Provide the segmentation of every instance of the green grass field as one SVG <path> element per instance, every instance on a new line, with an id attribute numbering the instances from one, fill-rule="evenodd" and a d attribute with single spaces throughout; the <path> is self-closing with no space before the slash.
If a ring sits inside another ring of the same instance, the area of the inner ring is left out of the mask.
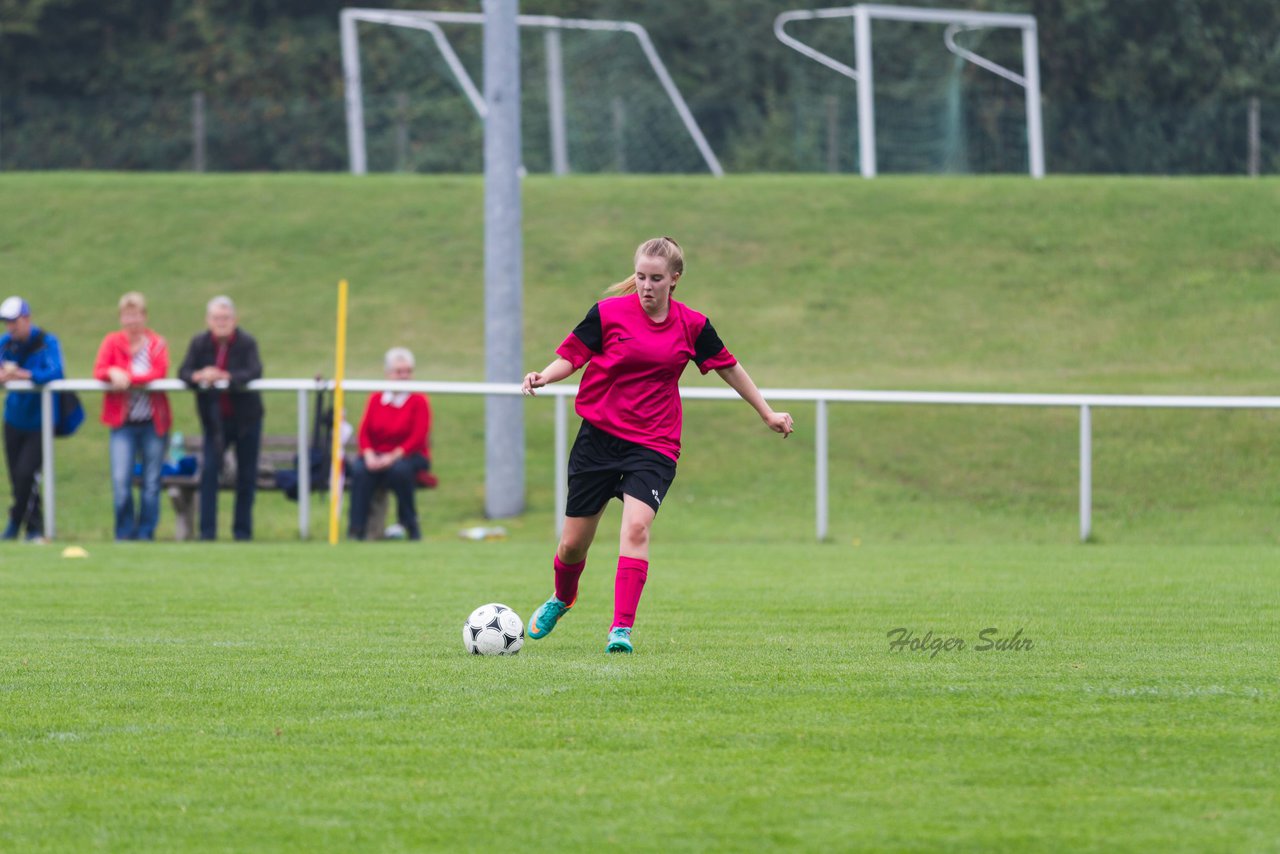
<path id="1" fill-rule="evenodd" d="M 888 546 L 884 547 L 658 545 L 631 658 L 606 657 L 601 651 L 611 612 L 612 554 L 605 540 L 588 568 L 579 605 L 552 635 L 513 658 L 478 659 L 462 652 L 459 627 L 472 606 L 500 599 L 527 616 L 549 591 L 548 548 L 512 543 L 310 547 L 306 545 L 94 547 L 88 560 L 63 560 L 54 549 L 7 549 L 0 568 L 0 850 L 568 850 L 933 850 L 1266 851 L 1280 846 L 1279 720 L 1275 675 L 1280 559 L 1267 547 Z M 897 628 L 966 640 L 966 648 L 936 653 L 890 650 L 887 634 Z M 986 628 L 1033 641 L 1031 649 L 978 651 Z"/>
<path id="2" fill-rule="evenodd" d="M 525 181 L 525 348 L 527 365 L 540 367 L 604 287 L 628 273 L 631 249 L 646 235 L 674 233 L 689 252 L 679 296 L 710 314 L 725 340 L 762 386 L 1186 394 L 1273 394 L 1279 372 L 1280 181 L 1274 179 L 890 178 L 874 181 L 831 176 L 601 177 Z M 332 375 L 336 280 L 352 281 L 349 377 L 380 377 L 380 355 L 390 343 L 412 347 L 423 379 L 482 380 L 482 186 L 476 177 L 0 174 L 0 274 L 64 340 L 71 374 L 86 376 L 121 292 L 138 287 L 150 296 L 153 322 L 180 357 L 209 297 L 225 291 L 237 300 L 245 327 L 258 336 L 270 377 Z M 1076 413 L 1069 411 L 839 406 L 832 408 L 832 537 L 841 542 L 1072 542 L 1076 535 Z M 1273 413 L 1099 411 L 1094 414 L 1095 535 L 1106 543 L 1280 543 L 1279 416 Z M 812 405 L 795 406 L 799 434 L 784 444 L 765 434 L 744 404 L 700 403 L 687 407 L 686 452 L 661 536 L 673 541 L 795 542 L 812 534 Z M 427 536 L 450 539 L 459 527 L 483 521 L 481 402 L 440 397 L 435 444 L 442 487 L 428 498 Z M 91 422 L 78 437 L 59 444 L 59 531 L 74 542 L 111 538 L 105 429 Z M 544 540 L 552 524 L 551 405 L 528 402 L 528 515 L 508 524 L 513 536 Z M 277 495 L 265 495 L 257 511 L 259 537 L 282 542 L 296 536 L 295 508 Z M 293 433 L 293 399 L 269 398 L 269 431 Z M 178 429 L 197 433 L 193 405 L 177 401 Z M 718 383 L 690 372 L 686 384 Z"/>

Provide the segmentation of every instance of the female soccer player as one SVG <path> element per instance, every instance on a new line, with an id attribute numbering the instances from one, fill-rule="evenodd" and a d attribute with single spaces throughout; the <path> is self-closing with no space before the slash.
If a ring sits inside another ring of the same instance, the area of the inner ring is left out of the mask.
<path id="1" fill-rule="evenodd" d="M 705 374 L 712 369 L 754 409 L 769 428 L 786 436 L 794 430 L 791 415 L 771 409 L 745 370 L 727 350 L 706 317 L 672 298 L 684 269 L 682 249 L 669 236 L 647 240 L 635 251 L 633 275 L 607 290 L 611 296 L 598 302 L 556 350 L 557 358 L 541 371 L 529 372 L 522 381 L 524 394 L 566 378 L 586 364 L 575 405 L 583 421 L 568 462 L 569 487 L 564 528 L 554 560 L 555 594 L 529 619 L 528 637 L 544 639 L 576 601 L 580 575 L 607 502 L 616 495 L 623 502 L 619 557 L 615 582 L 615 608 L 605 652 L 632 653 L 631 630 L 648 571 L 650 528 L 676 472 L 682 419 L 678 380 L 690 360 Z"/>

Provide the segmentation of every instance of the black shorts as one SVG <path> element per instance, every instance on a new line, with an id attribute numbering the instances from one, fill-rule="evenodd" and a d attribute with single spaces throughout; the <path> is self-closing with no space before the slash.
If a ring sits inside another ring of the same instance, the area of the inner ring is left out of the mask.
<path id="1" fill-rule="evenodd" d="M 568 492 L 565 515 L 573 517 L 590 517 L 600 512 L 611 498 L 629 495 L 645 503 L 657 512 L 675 476 L 676 463 L 661 453 L 612 435 L 595 427 L 584 420 L 570 454 L 568 466 Z"/>

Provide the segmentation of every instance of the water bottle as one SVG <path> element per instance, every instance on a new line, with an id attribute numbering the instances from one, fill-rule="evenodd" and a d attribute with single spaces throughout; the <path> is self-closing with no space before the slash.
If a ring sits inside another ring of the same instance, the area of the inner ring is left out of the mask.
<path id="1" fill-rule="evenodd" d="M 184 436 L 182 432 L 174 430 L 171 435 L 169 451 L 169 460 L 172 465 L 176 467 L 185 455 L 184 442 Z"/>

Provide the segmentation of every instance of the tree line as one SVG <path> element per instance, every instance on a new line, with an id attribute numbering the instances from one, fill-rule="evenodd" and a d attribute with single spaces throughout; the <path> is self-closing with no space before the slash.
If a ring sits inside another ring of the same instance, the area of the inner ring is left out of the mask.
<path id="1" fill-rule="evenodd" d="M 350 3 L 333 0 L 0 0 L 0 128 L 11 127 L 5 146 L 12 152 L 14 127 L 41 120 L 40 104 L 62 106 L 43 134 L 73 133 L 76 121 L 103 123 L 102 137 L 130 125 L 128 104 L 151 104 L 131 125 L 155 121 L 155 104 L 172 103 L 175 115 L 185 116 L 191 93 L 202 92 L 213 109 L 240 110 L 222 126 L 254 126 L 238 144 L 244 163 L 228 155 L 223 168 L 342 168 L 345 162 L 338 13 Z M 1253 98 L 1268 106 L 1268 123 L 1280 109 L 1280 4 L 1270 0 L 912 0 L 919 5 L 1030 13 L 1038 20 L 1043 91 L 1052 171 L 1133 171 L 1159 148 L 1170 163 L 1146 171 L 1178 171 L 1177 163 L 1194 163 L 1194 171 L 1237 171 L 1247 103 Z M 635 20 L 645 26 L 712 145 L 730 170 L 798 168 L 834 132 L 837 109 L 844 128 L 852 121 L 852 84 L 799 56 L 773 38 L 772 21 L 779 12 L 804 5 L 776 0 L 647 0 L 524 0 L 521 13 Z M 997 125 L 1019 120 L 1022 95 L 974 66 L 958 67 L 941 46 L 940 29 L 913 25 L 877 25 L 875 40 L 877 99 L 885 98 L 887 123 L 895 104 L 927 104 L 931 115 L 955 105 L 965 120 L 946 131 L 965 135 L 970 158 L 983 146 L 1002 144 Z M 434 60 L 409 34 L 361 31 L 369 95 L 406 91 L 422 124 L 437 129 L 459 126 L 452 148 L 465 148 L 477 131 L 461 107 L 432 113 L 431 98 L 458 95 L 446 76 L 422 71 Z M 835 56 L 852 58 L 851 26 L 843 22 L 799 22 L 793 30 Z M 984 54 L 1017 69 L 1021 61 L 1016 39 L 994 32 L 973 36 Z M 578 100 L 585 100 L 624 60 L 606 50 L 594 53 Z M 382 1 L 389 8 L 480 11 L 472 0 Z M 458 36 L 459 49 L 479 80 L 479 30 Z M 541 85 L 535 46 L 523 69 L 530 91 Z M 450 168 L 446 159 L 418 162 L 420 168 Z M 940 132 L 928 123 L 915 131 L 924 140 Z M 104 114 L 91 106 L 102 101 L 118 105 Z M 906 118 L 900 144 L 913 145 Z M 173 157 L 186 150 L 179 139 Z"/>

